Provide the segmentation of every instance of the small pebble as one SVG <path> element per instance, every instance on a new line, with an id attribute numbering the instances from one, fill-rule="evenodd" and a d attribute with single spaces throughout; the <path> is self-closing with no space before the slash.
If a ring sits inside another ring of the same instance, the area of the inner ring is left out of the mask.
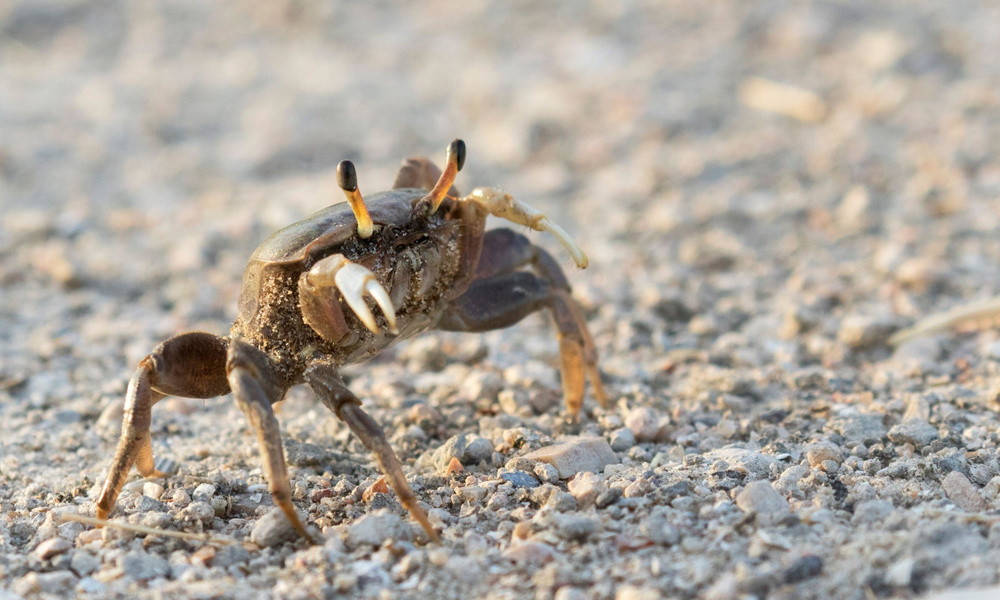
<path id="1" fill-rule="evenodd" d="M 886 345 L 890 336 L 894 333 L 897 328 L 895 322 L 888 318 L 854 315 L 843 318 L 838 335 L 838 341 L 845 344 L 854 351 L 863 351 Z"/>
<path id="2" fill-rule="evenodd" d="M 465 449 L 464 460 L 465 464 L 477 464 L 483 462 L 488 462 L 492 456 L 494 449 L 493 444 L 488 440 L 480 436 L 470 435 Z"/>
<path id="3" fill-rule="evenodd" d="M 553 548 L 547 544 L 539 542 L 526 540 L 511 544 L 502 554 L 505 558 L 514 562 L 520 565 L 528 566 L 539 567 L 549 562 L 555 558 L 556 554 Z"/>
<path id="4" fill-rule="evenodd" d="M 159 500 L 164 491 L 164 487 L 158 483 L 150 481 L 143 483 L 142 494 L 155 500 Z"/>
<path id="5" fill-rule="evenodd" d="M 546 506 L 551 507 L 558 512 L 567 512 L 576 510 L 578 507 L 575 499 L 571 494 L 558 490 L 554 490 L 548 497 L 545 503 Z"/>
<path id="6" fill-rule="evenodd" d="M 177 513 L 177 518 L 180 520 L 190 522 L 200 521 L 203 525 L 210 525 L 215 517 L 215 509 L 211 504 L 201 501 L 190 502 L 188 506 Z"/>
<path id="7" fill-rule="evenodd" d="M 665 510 L 659 508 L 641 521 L 639 529 L 640 533 L 654 543 L 664 546 L 671 546 L 677 544 L 680 539 L 680 532 L 678 528 L 669 522 L 669 517 Z"/>
<path id="8" fill-rule="evenodd" d="M 660 600 L 662 596 L 658 590 L 648 587 L 639 587 L 631 585 L 624 585 L 619 587 L 615 595 L 615 600 Z"/>
<path id="9" fill-rule="evenodd" d="M 548 483 L 555 483 L 559 481 L 559 472 L 557 468 L 550 464 L 542 462 L 536 464 L 533 471 L 538 478 L 543 482 Z"/>
<path id="10" fill-rule="evenodd" d="M 72 549 L 72 544 L 64 538 L 56 537 L 44 541 L 37 546 L 34 553 L 42 560 L 46 560 Z"/>
<path id="11" fill-rule="evenodd" d="M 645 496 L 653 490 L 653 486 L 651 482 L 644 477 L 639 477 L 625 488 L 623 494 L 625 498 L 636 498 Z"/>
<path id="12" fill-rule="evenodd" d="M 98 541 L 102 539 L 101 529 L 91 529 L 80 533 L 77 539 L 77 543 L 82 546 Z"/>
<path id="13" fill-rule="evenodd" d="M 820 557 L 813 555 L 807 555 L 798 559 L 784 571 L 784 582 L 792 584 L 810 579 L 820 574 L 823 568 L 823 561 Z"/>
<path id="14" fill-rule="evenodd" d="M 636 445 L 636 437 L 632 430 L 628 428 L 621 428 L 612 432 L 610 439 L 610 445 L 612 449 L 617 452 L 626 451 Z"/>
<path id="15" fill-rule="evenodd" d="M 77 577 L 72 573 L 65 570 L 45 573 L 31 572 L 13 582 L 13 590 L 18 596 L 13 596 L 10 600 L 15 600 L 19 596 L 34 597 L 40 594 L 46 594 L 61 597 L 68 597 L 68 594 L 77 583 Z"/>
<path id="16" fill-rule="evenodd" d="M 626 427 L 634 433 L 635 439 L 641 442 L 652 442 L 656 440 L 660 427 L 659 422 L 660 418 L 656 411 L 648 407 L 639 407 L 631 410 L 625 420 Z"/>
<path id="17" fill-rule="evenodd" d="M 966 476 L 957 471 L 952 471 L 945 476 L 941 483 L 943 489 L 946 495 L 955 505 L 964 510 L 971 512 L 980 512 L 986 509 L 986 505 L 978 490 L 969 480 Z"/>
<path id="18" fill-rule="evenodd" d="M 193 495 L 193 499 L 207 502 L 216 492 L 216 486 L 206 483 L 198 485 L 195 489 Z"/>
<path id="19" fill-rule="evenodd" d="M 768 481 L 758 481 L 748 484 L 736 497 L 736 505 L 746 513 L 753 513 L 757 515 L 758 520 L 762 525 L 766 526 L 775 524 L 789 514 L 790 510 L 788 502 L 780 493 L 776 491 Z"/>
<path id="20" fill-rule="evenodd" d="M 899 588 L 904 588 L 910 585 L 915 565 L 915 561 L 913 558 L 905 557 L 892 564 L 886 571 L 885 576 L 885 580 L 888 585 Z"/>
<path id="21" fill-rule="evenodd" d="M 580 508 L 585 508 L 593 504 L 600 495 L 608 489 L 601 476 L 590 472 L 584 472 L 577 475 L 568 482 L 568 490 L 575 498 Z"/>
<path id="22" fill-rule="evenodd" d="M 910 443 L 918 450 L 929 444 L 939 437 L 938 430 L 924 420 L 912 419 L 892 427 L 888 432 L 888 436 L 891 441 L 897 444 L 903 444 Z"/>
<path id="23" fill-rule="evenodd" d="M 166 577 L 170 570 L 167 560 L 157 555 L 148 553 L 141 550 L 133 550 L 124 555 L 121 560 L 121 566 L 124 572 L 125 576 L 135 580 L 148 580 L 162 577 Z"/>
<path id="24" fill-rule="evenodd" d="M 97 556 L 87 551 L 77 551 L 73 553 L 70 562 L 70 569 L 81 577 L 85 577 L 97 571 L 101 566 L 101 559 Z"/>
<path id="25" fill-rule="evenodd" d="M 555 517 L 556 530 L 559 536 L 565 539 L 573 541 L 580 541 L 584 540 L 594 533 L 598 525 L 598 521 L 593 518 L 577 514 L 557 514 Z"/>
<path id="26" fill-rule="evenodd" d="M 172 493 L 170 501 L 175 508 L 182 509 L 188 506 L 191 501 L 191 497 L 185 489 L 179 488 Z"/>
<path id="27" fill-rule="evenodd" d="M 579 437 L 567 439 L 560 443 L 542 448 L 528 454 L 525 458 L 536 461 L 550 464 L 557 469 L 560 479 L 567 479 L 582 471 L 601 472 L 607 465 L 619 462 L 617 457 L 606 440 L 598 437 Z"/>
<path id="28" fill-rule="evenodd" d="M 603 508 L 612 505 L 622 497 L 623 493 L 622 488 L 609 488 L 595 498 L 595 506 L 598 508 Z"/>
<path id="29" fill-rule="evenodd" d="M 379 547 L 388 539 L 410 540 L 410 529 L 399 516 L 386 509 L 380 509 L 372 513 L 367 514 L 348 526 L 345 541 L 348 548 L 352 550 L 363 545 Z"/>
<path id="30" fill-rule="evenodd" d="M 801 465 L 793 465 L 784 470 L 779 477 L 777 481 L 773 484 L 776 490 L 783 494 L 792 494 L 798 491 L 798 482 L 810 474 L 809 468 Z"/>
<path id="31" fill-rule="evenodd" d="M 567 586 L 563 586 L 557 590 L 552 600 L 587 600 L 587 595 L 582 589 Z"/>
<path id="32" fill-rule="evenodd" d="M 464 500 L 468 502 L 480 502 L 486 495 L 487 491 L 485 488 L 478 486 L 465 486 L 456 489 L 456 493 Z"/>
<path id="33" fill-rule="evenodd" d="M 841 460 L 841 455 L 836 445 L 828 442 L 819 442 L 811 444 L 806 447 L 806 455 L 809 462 L 812 467 L 820 467 L 824 461 L 832 461 L 839 464 Z"/>
<path id="34" fill-rule="evenodd" d="M 889 502 L 884 500 L 876 499 L 859 503 L 856 507 L 851 522 L 856 525 L 873 525 L 881 523 L 894 511 L 894 506 Z"/>
<path id="35" fill-rule="evenodd" d="M 282 510 L 276 507 L 258 520 L 251 532 L 250 537 L 251 542 L 263 548 L 274 546 L 284 542 L 294 540 L 298 535 Z M 303 513 L 299 513 L 300 521 L 307 516 Z"/>
<path id="36" fill-rule="evenodd" d="M 503 473 L 499 477 L 504 481 L 510 483 L 516 488 L 525 488 L 529 489 L 537 487 L 539 483 L 538 479 L 523 471 L 512 471 Z M 550 468 L 555 469 L 549 465 L 545 465 Z M 556 481 L 558 481 L 558 475 L 556 474 Z"/>
<path id="37" fill-rule="evenodd" d="M 867 439 L 879 440 L 885 435 L 886 431 L 884 424 L 884 415 L 868 414 L 850 414 L 832 417 L 827 424 L 828 428 L 844 437 L 847 441 L 862 442 Z"/>

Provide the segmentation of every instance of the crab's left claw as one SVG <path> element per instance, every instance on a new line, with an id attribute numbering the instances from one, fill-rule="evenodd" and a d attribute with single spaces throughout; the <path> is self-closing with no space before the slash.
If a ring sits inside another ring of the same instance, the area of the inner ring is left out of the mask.
<path id="1" fill-rule="evenodd" d="M 538 210 L 522 202 L 518 201 L 502 190 L 495 188 L 476 188 L 463 200 L 476 202 L 489 210 L 490 214 L 505 219 L 514 223 L 527 226 L 536 231 L 548 232 L 555 236 L 571 255 L 579 268 L 586 268 L 590 262 L 584 252 L 573 240 L 566 231 Z"/>
<path id="2" fill-rule="evenodd" d="M 398 334 L 395 310 L 387 291 L 372 272 L 364 266 L 351 262 L 340 253 L 324 258 L 315 264 L 307 276 L 311 285 L 319 287 L 335 286 L 340 292 L 347 304 L 366 327 L 374 333 L 378 333 L 378 327 L 373 314 L 365 301 L 365 295 L 370 296 L 383 311 L 390 331 L 394 334 Z"/>
<path id="3" fill-rule="evenodd" d="M 392 333 L 398 334 L 394 309 L 388 294 L 386 290 L 371 271 L 360 265 L 353 263 L 347 263 L 337 273 L 335 279 L 337 287 L 350 307 L 369 330 L 375 333 L 379 332 L 373 316 L 364 299 L 366 295 L 371 296 L 382 310 Z"/>

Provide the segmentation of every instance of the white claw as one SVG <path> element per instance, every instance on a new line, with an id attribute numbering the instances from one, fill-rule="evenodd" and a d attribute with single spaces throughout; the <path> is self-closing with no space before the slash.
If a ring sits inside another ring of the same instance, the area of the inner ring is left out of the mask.
<path id="1" fill-rule="evenodd" d="M 586 268 L 590 262 L 583 251 L 562 228 L 536 209 L 522 202 L 516 200 L 502 190 L 494 188 L 476 188 L 464 200 L 473 201 L 482 205 L 494 216 L 503 218 L 514 223 L 527 226 L 537 231 L 548 232 L 558 239 L 574 260 L 579 268 Z"/>
<path id="2" fill-rule="evenodd" d="M 386 290 L 371 271 L 360 265 L 348 262 L 338 269 L 335 276 L 335 283 L 348 305 L 367 328 L 374 333 L 378 333 L 378 328 L 375 319 L 364 298 L 366 294 L 370 295 L 383 311 L 392 333 L 398 333 L 396 325 L 395 312 Z"/>
<path id="3" fill-rule="evenodd" d="M 398 335 L 398 331 L 394 309 L 388 293 L 381 283 L 373 278 L 372 280 L 367 283 L 365 289 L 383 311 L 391 333 Z"/>

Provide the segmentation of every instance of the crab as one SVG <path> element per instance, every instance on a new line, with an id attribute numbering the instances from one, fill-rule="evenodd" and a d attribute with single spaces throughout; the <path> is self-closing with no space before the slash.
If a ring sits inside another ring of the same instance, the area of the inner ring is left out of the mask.
<path id="1" fill-rule="evenodd" d="M 181 333 L 163 342 L 139 363 L 128 384 L 120 441 L 96 506 L 97 518 L 107 518 L 134 464 L 144 478 L 167 478 L 154 464 L 150 432 L 152 405 L 167 396 L 210 398 L 231 393 L 255 433 L 272 497 L 298 535 L 313 540 L 293 506 L 278 422 L 272 408 L 292 386 L 306 382 L 320 401 L 343 421 L 373 455 L 400 501 L 433 541 L 439 539 L 406 479 L 400 462 L 379 425 L 363 410 L 361 400 L 348 389 L 338 372 L 343 365 L 369 359 L 393 344 L 427 330 L 481 332 L 510 326 L 531 313 L 547 307 L 558 331 L 563 395 L 570 418 L 576 418 L 582 406 L 587 378 L 598 403 L 606 405 L 596 351 L 582 311 L 557 260 L 522 234 L 508 229 L 484 229 L 488 214 L 555 236 L 582 269 L 589 259 L 564 230 L 541 213 L 497 188 L 477 188 L 462 198 L 452 185 L 465 160 L 465 143 L 456 139 L 448 147 L 444 172 L 426 158 L 405 159 L 391 190 L 362 198 L 354 165 L 345 159 L 337 167 L 337 183 L 348 198 L 274 234 L 255 250 L 244 272 L 237 317 L 227 338 L 203 332 Z"/>

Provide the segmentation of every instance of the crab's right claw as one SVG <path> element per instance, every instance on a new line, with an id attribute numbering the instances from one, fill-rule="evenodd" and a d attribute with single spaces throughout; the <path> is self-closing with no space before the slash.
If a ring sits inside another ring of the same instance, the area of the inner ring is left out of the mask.
<path id="1" fill-rule="evenodd" d="M 584 252 L 573 240 L 566 231 L 538 210 L 522 202 L 516 200 L 504 191 L 494 188 L 476 188 L 465 200 L 472 201 L 482 205 L 493 215 L 505 219 L 514 223 L 527 226 L 534 230 L 550 233 L 556 237 L 573 258 L 579 268 L 586 268 L 590 262 Z"/>

